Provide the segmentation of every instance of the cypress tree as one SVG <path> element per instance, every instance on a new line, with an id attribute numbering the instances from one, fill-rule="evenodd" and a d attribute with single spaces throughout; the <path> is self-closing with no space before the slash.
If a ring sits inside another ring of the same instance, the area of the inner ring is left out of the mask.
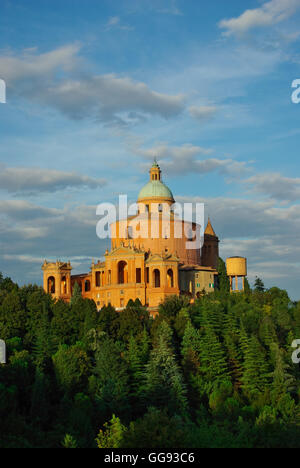
<path id="1" fill-rule="evenodd" d="M 153 406 L 164 408 L 168 408 L 170 414 L 178 413 L 185 413 L 187 409 L 186 389 L 179 367 L 177 363 L 172 349 L 170 346 L 170 337 L 166 331 L 166 327 L 164 327 L 158 337 L 156 345 L 150 355 L 150 360 L 146 367 L 145 376 L 145 397 L 147 401 L 150 401 Z"/>
<path id="2" fill-rule="evenodd" d="M 264 351 L 257 338 L 253 334 L 249 340 L 247 349 L 245 353 L 244 370 L 242 378 L 242 386 L 244 391 L 250 398 L 254 397 L 254 398 L 265 391 L 268 385 L 269 381 L 269 368 L 266 357 L 266 353 Z"/>

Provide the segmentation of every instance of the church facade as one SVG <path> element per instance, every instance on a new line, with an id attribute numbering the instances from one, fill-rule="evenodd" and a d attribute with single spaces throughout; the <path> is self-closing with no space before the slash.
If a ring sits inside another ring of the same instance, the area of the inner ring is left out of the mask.
<path id="1" fill-rule="evenodd" d="M 175 234 L 180 228 L 184 234 L 183 221 L 173 212 L 174 200 L 171 190 L 162 182 L 160 166 L 155 162 L 150 170 L 150 179 L 140 192 L 137 200 L 138 214 L 125 220 L 119 220 L 111 225 L 112 236 L 110 250 L 105 252 L 104 261 L 93 262 L 89 273 L 73 275 L 70 262 L 43 262 L 43 288 L 55 298 L 70 301 L 75 282 L 79 284 L 83 297 L 94 300 L 99 311 L 103 306 L 110 304 L 118 310 L 122 310 L 130 300 L 138 299 L 153 312 L 167 296 L 185 294 L 192 300 L 204 291 L 212 292 L 217 285 L 218 277 L 217 267 L 219 255 L 219 240 L 209 219 L 204 234 L 204 244 L 192 249 L 187 248 L 187 239 L 185 235 L 179 237 Z M 129 220 L 132 227 L 136 224 L 143 225 L 138 237 L 132 236 L 132 232 L 128 226 Z M 190 228 L 195 232 L 198 226 L 191 222 Z M 153 235 L 153 217 L 155 221 L 156 236 Z M 168 222 L 164 222 L 167 214 Z"/>

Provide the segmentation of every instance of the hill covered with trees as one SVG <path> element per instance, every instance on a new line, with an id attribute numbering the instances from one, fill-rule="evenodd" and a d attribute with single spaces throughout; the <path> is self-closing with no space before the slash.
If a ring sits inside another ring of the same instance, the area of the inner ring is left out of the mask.
<path id="1" fill-rule="evenodd" d="M 117 313 L 110 305 L 97 312 L 94 302 L 82 299 L 79 292 L 75 291 L 70 304 L 54 300 L 38 286 L 19 287 L 8 278 L 0 277 L 0 337 L 7 342 L 8 363 L 0 366 L 0 447 L 132 448 L 263 447 L 300 447 L 300 367 L 292 362 L 292 341 L 300 337 L 300 303 L 291 302 L 286 291 L 275 288 L 265 290 L 262 281 L 257 281 L 252 291 L 248 284 L 245 293 L 229 294 L 227 278 L 220 262 L 220 290 L 200 298 L 192 305 L 186 297 L 172 297 L 160 305 L 158 316 L 154 320 L 139 302 L 129 302 L 123 313 Z"/>

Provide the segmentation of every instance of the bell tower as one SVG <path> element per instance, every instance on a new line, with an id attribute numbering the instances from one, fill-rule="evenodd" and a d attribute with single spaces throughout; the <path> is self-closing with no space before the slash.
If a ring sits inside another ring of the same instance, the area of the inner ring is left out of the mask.
<path id="1" fill-rule="evenodd" d="M 45 291 L 50 294 L 57 299 L 61 298 L 67 301 L 69 301 L 71 297 L 71 272 L 72 268 L 70 262 L 66 263 L 57 261 L 55 262 L 48 262 L 45 260 L 42 266 L 43 274 L 43 286 Z"/>
<path id="2" fill-rule="evenodd" d="M 201 262 L 202 266 L 211 267 L 217 269 L 218 265 L 219 253 L 219 240 L 213 228 L 209 217 L 208 222 L 205 230 L 204 237 L 204 243 L 202 248 L 202 252 L 201 256 L 202 258 Z"/>
<path id="3" fill-rule="evenodd" d="M 153 164 L 150 170 L 150 181 L 161 181 L 161 171 L 160 167 L 155 159 Z"/>

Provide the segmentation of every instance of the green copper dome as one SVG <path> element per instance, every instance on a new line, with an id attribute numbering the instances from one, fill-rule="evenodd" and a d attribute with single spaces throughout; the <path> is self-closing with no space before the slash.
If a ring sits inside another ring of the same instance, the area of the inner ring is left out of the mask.
<path id="1" fill-rule="evenodd" d="M 170 189 L 163 183 L 159 180 L 151 180 L 143 187 L 139 193 L 138 200 L 146 198 L 150 198 L 154 197 L 161 198 L 165 198 L 169 199 L 174 200 L 173 194 L 172 193 Z"/>

